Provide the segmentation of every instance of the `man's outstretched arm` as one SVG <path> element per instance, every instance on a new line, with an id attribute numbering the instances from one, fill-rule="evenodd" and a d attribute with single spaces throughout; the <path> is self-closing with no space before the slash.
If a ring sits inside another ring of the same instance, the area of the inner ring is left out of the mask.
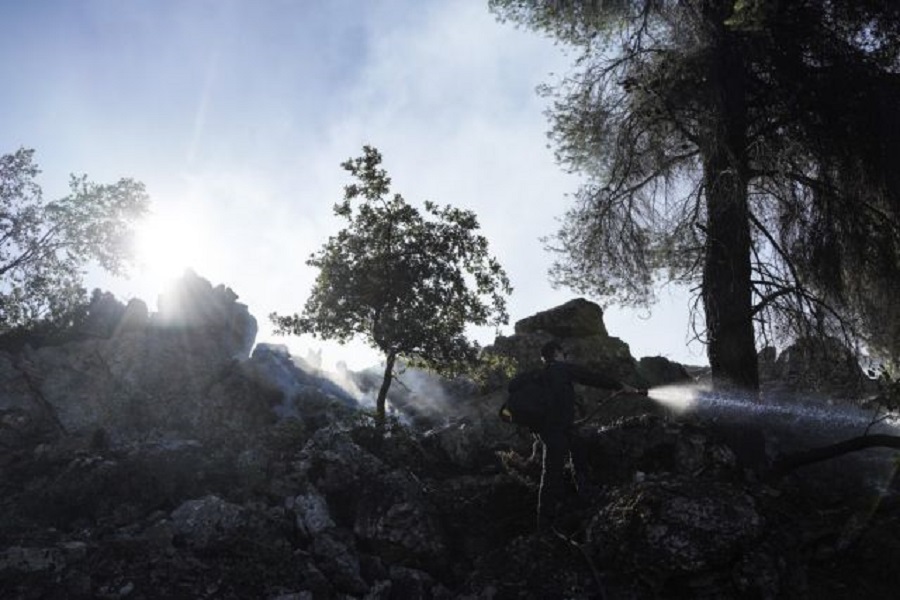
<path id="1" fill-rule="evenodd" d="M 567 363 L 566 366 L 568 373 L 572 381 L 580 384 L 598 388 L 621 391 L 628 394 L 639 394 L 646 395 L 647 391 L 646 389 L 637 388 L 625 383 L 607 376 L 595 370 L 579 365 Z"/>

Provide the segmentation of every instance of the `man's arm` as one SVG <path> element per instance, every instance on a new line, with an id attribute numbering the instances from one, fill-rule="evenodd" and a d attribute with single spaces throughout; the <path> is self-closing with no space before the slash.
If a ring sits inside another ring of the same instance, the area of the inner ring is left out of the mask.
<path id="1" fill-rule="evenodd" d="M 573 382 L 592 387 L 613 390 L 619 390 L 625 393 L 632 394 L 646 394 L 646 390 L 639 389 L 607 376 L 604 374 L 580 365 L 569 363 L 565 363 L 569 376 Z"/>

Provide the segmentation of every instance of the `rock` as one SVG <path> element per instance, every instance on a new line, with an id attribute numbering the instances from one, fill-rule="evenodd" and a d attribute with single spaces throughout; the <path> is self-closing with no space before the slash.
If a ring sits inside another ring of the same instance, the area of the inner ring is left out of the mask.
<path id="1" fill-rule="evenodd" d="M 290 499 L 289 506 L 296 515 L 296 523 L 299 531 L 304 537 L 311 538 L 328 529 L 335 527 L 336 525 L 330 514 L 327 500 L 313 488 L 304 493 Z"/>
<path id="2" fill-rule="evenodd" d="M 394 469 L 356 444 L 347 434 L 334 428 L 323 428 L 316 433 L 303 450 L 301 472 L 306 473 L 310 482 L 325 495 L 331 513 L 339 525 L 349 525 L 357 537 L 369 547 L 378 549 L 380 555 L 394 563 L 414 566 L 435 562 L 445 552 L 445 544 L 440 526 L 434 518 L 419 481 L 405 469 Z"/>
<path id="3" fill-rule="evenodd" d="M 124 308 L 107 294 L 96 294 L 85 324 L 98 334 L 53 346 L 26 347 L 17 353 L 0 353 L 0 411 L 17 410 L 54 425 L 59 431 L 80 435 L 104 428 L 112 443 L 121 443 L 155 431 L 164 436 L 246 431 L 267 424 L 273 416 L 265 386 L 250 384 L 238 366 L 249 354 L 256 332 L 256 323 L 231 290 L 220 286 L 214 289 L 207 281 L 189 272 L 162 301 L 163 311 L 148 320 L 144 303 L 134 301 Z"/>
<path id="4" fill-rule="evenodd" d="M 454 466 L 463 469 L 484 469 L 496 463 L 495 451 L 499 440 L 503 440 L 507 443 L 519 442 L 516 446 L 531 445 L 531 435 L 521 428 L 502 422 L 497 416 L 499 410 L 506 397 L 506 393 L 500 391 L 476 397 L 477 401 L 459 402 L 456 406 L 456 414 L 445 424 L 430 429 L 424 433 L 421 442 L 423 447 L 441 457 Z"/>
<path id="5" fill-rule="evenodd" d="M 854 353 L 836 338 L 801 338 L 783 350 L 773 362 L 772 357 L 774 350 L 765 348 L 761 353 L 760 378 L 768 387 L 790 392 L 820 393 L 830 397 L 855 398 L 875 390 L 874 385 L 864 373 Z"/>
<path id="6" fill-rule="evenodd" d="M 312 545 L 312 552 L 317 565 L 336 589 L 349 594 L 364 594 L 369 590 L 369 586 L 362 578 L 360 572 L 360 564 L 352 538 L 340 530 L 331 529 L 322 532 L 314 538 Z"/>
<path id="7" fill-rule="evenodd" d="M 597 305 L 583 299 L 576 299 L 562 305 L 521 320 L 515 325 L 515 335 L 509 337 L 499 336 L 487 351 L 511 358 L 519 371 L 541 366 L 540 348 L 548 341 L 555 340 L 562 342 L 570 360 L 602 371 L 613 377 L 630 383 L 636 386 L 643 386 L 643 381 L 627 344 L 617 338 L 609 336 L 602 319 L 602 309 Z"/>
<path id="8" fill-rule="evenodd" d="M 588 533 L 591 549 L 604 562 L 613 561 L 626 572 L 657 579 L 660 586 L 670 577 L 692 574 L 700 575 L 734 562 L 761 533 L 763 522 L 754 499 L 737 487 L 718 482 L 707 482 L 700 486 L 691 478 L 666 477 L 662 479 L 634 484 L 618 490 L 612 503 L 600 510 L 591 522 Z"/>
<path id="9" fill-rule="evenodd" d="M 268 600 L 314 600 L 315 597 L 312 591 L 303 591 L 301 592 L 280 594 L 272 597 Z"/>
<path id="10" fill-rule="evenodd" d="M 64 553 L 58 548 L 45 548 L 12 546 L 0 551 L 0 574 L 7 572 L 31 573 L 38 572 L 58 571 L 65 567 Z"/>
<path id="11" fill-rule="evenodd" d="M 433 567 L 442 557 L 446 549 L 443 531 L 415 481 L 404 473 L 395 470 L 387 476 L 383 482 L 367 485 L 363 492 L 353 528 L 354 533 L 379 555 L 391 563 Z"/>
<path id="12" fill-rule="evenodd" d="M 694 424 L 674 422 L 657 416 L 646 415 L 616 421 L 602 428 L 586 432 L 585 441 L 594 472 L 594 479 L 609 482 L 623 483 L 631 480 L 635 472 L 658 473 L 670 473 L 688 477 L 701 474 L 723 480 L 740 480 L 742 476 L 736 455 L 730 447 L 710 434 L 707 429 Z"/>
<path id="13" fill-rule="evenodd" d="M 311 407 L 305 404 L 311 397 L 326 398 L 346 408 L 358 408 L 358 404 L 353 395 L 330 379 L 326 377 L 302 368 L 303 361 L 292 358 L 286 346 L 271 344 L 257 344 L 248 362 L 242 364 L 242 370 L 247 376 L 263 385 L 272 386 L 280 392 L 282 399 L 274 408 L 280 418 L 296 417 L 313 418 L 323 422 L 335 421 L 335 415 L 321 415 L 317 417 L 311 414 Z M 344 410 L 343 415 L 349 414 Z"/>
<path id="14" fill-rule="evenodd" d="M 581 298 L 577 298 L 564 304 L 536 314 L 518 321 L 515 325 L 515 334 L 520 335 L 531 334 L 543 331 L 556 338 L 575 338 L 596 336 L 607 337 L 608 334 L 603 321 L 603 312 L 600 306 Z"/>
<path id="15" fill-rule="evenodd" d="M 77 334 L 89 337 L 95 337 L 108 338 L 115 333 L 126 312 L 126 307 L 120 302 L 111 293 L 94 290 L 92 297 L 87 309 L 87 313 L 83 321 L 78 327 Z"/>
<path id="16" fill-rule="evenodd" d="M 139 299 L 133 299 L 128 302 L 123 315 L 117 326 L 116 333 L 131 331 L 146 327 L 150 319 L 148 307 L 144 301 Z"/>
<path id="17" fill-rule="evenodd" d="M 218 496 L 212 495 L 185 502 L 172 512 L 171 519 L 176 536 L 181 537 L 190 547 L 201 549 L 206 548 L 215 543 L 225 540 L 246 522 L 244 511 L 241 507 L 227 502 Z"/>
<path id="18" fill-rule="evenodd" d="M 242 359 L 248 357 L 253 346 L 257 331 L 257 322 L 249 313 L 247 306 L 236 302 L 238 296 L 231 289 L 221 285 L 213 288 L 209 281 L 189 270 L 165 293 L 160 295 L 157 302 L 159 311 L 155 316 L 155 323 L 162 327 L 180 330 L 205 330 L 207 336 L 216 338 L 220 346 L 228 352 L 230 358 Z"/>
<path id="19" fill-rule="evenodd" d="M 693 378 L 689 375 L 684 366 L 661 356 L 653 357 L 642 357 L 638 362 L 637 368 L 641 378 L 647 387 L 653 387 L 678 383 L 693 381 Z"/>
<path id="20" fill-rule="evenodd" d="M 411 409 L 433 400 L 426 419 L 390 419 L 379 425 L 340 395 L 314 366 L 292 358 L 283 347 L 261 345 L 250 359 L 233 357 L 247 326 L 231 319 L 235 293 L 194 280 L 186 296 L 171 297 L 163 313 L 171 316 L 186 297 L 199 297 L 213 308 L 185 311 L 179 324 L 148 315 L 140 303 L 123 308 L 101 297 L 97 324 L 120 320 L 109 333 L 0 353 L 0 580 L 4 598 L 70 597 L 74 598 L 169 597 L 304 600 L 316 598 L 573 598 L 733 598 L 822 597 L 852 589 L 857 598 L 891 597 L 900 583 L 892 575 L 898 548 L 892 452 L 867 456 L 881 477 L 868 484 L 859 469 L 835 467 L 833 476 L 808 467 L 801 476 L 770 487 L 741 467 L 771 439 L 771 429 L 751 430 L 747 418 L 734 419 L 733 402 L 718 402 L 723 413 L 657 416 L 637 398 L 615 397 L 598 420 L 580 424 L 596 494 L 566 497 L 557 532 L 535 529 L 535 508 L 540 478 L 540 448 L 529 434 L 500 422 L 495 414 L 505 392 L 480 393 L 467 384 L 419 376 L 402 399 Z M 567 329 L 545 314 L 497 343 L 522 361 L 537 360 L 540 343 L 559 334 L 575 359 L 618 375 L 664 379 L 681 376 L 679 366 L 654 356 L 636 363 L 624 343 L 607 335 L 599 308 L 581 300 L 566 306 L 579 324 Z M 882 498 L 878 511 L 872 511 L 872 498 Z"/>
<path id="21" fill-rule="evenodd" d="M 435 584 L 434 579 L 427 573 L 419 570 L 398 566 L 393 566 L 390 568 L 391 590 L 392 596 L 411 600 L 430 600 L 432 596 L 432 589 Z"/>

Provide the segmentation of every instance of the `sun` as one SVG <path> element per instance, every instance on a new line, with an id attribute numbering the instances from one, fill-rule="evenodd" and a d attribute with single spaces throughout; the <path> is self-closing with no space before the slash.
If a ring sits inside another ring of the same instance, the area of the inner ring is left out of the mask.
<path id="1" fill-rule="evenodd" d="M 135 245 L 137 264 L 143 278 L 148 279 L 160 290 L 166 288 L 172 280 L 178 278 L 188 269 L 197 270 L 202 257 L 203 233 L 197 225 L 200 221 L 182 216 L 180 217 L 151 214 L 136 231 Z"/>

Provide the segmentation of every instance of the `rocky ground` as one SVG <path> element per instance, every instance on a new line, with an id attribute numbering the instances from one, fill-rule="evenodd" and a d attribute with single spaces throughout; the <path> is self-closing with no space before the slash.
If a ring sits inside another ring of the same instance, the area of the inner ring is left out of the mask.
<path id="1" fill-rule="evenodd" d="M 225 291 L 192 283 L 217 311 L 175 331 L 139 321 L 101 338 L 70 340 L 63 344 L 0 351 L 0 598 L 212 598 L 308 599 L 703 598 L 892 598 L 900 582 L 900 516 L 893 450 L 870 449 L 772 478 L 768 468 L 776 454 L 859 432 L 857 420 L 836 427 L 780 410 L 778 420 L 719 410 L 676 412 L 643 398 L 615 397 L 582 426 L 596 490 L 587 500 L 572 495 L 566 516 L 552 529 L 538 530 L 533 522 L 539 470 L 530 435 L 495 418 L 503 391 L 434 380 L 395 396 L 396 406 L 418 406 L 379 427 L 349 393 L 274 347 L 258 347 L 246 358 L 248 331 L 256 326 Z M 605 333 L 591 318 L 592 307 L 578 304 L 578 321 L 589 325 L 564 331 L 585 358 L 625 369 L 634 382 L 662 375 L 627 357 L 620 341 L 598 350 Z M 571 307 L 530 321 L 497 345 L 523 353 L 549 336 L 561 336 L 554 315 L 572 323 Z M 661 369 L 684 381 L 683 369 Z M 355 382 L 365 389 L 367 376 L 355 373 Z"/>

